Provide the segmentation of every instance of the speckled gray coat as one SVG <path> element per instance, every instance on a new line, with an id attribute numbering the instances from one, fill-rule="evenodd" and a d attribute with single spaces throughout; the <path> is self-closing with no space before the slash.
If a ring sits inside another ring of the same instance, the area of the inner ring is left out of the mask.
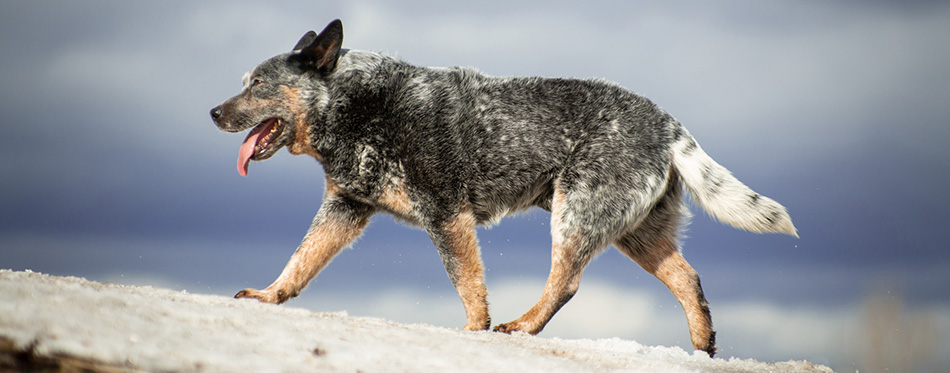
<path id="1" fill-rule="evenodd" d="M 319 35 L 310 31 L 291 52 L 270 58 L 246 75 L 244 91 L 211 111 L 219 128 L 233 132 L 254 128 L 243 146 L 238 168 L 246 174 L 248 160 L 264 160 L 286 145 L 293 154 L 310 154 L 322 163 L 327 179 L 327 196 L 306 238 L 279 279 L 265 290 L 246 289 L 237 295 L 278 303 L 296 295 L 337 252 L 359 235 L 367 217 L 378 211 L 388 212 L 429 232 L 466 307 L 469 329 L 488 328 L 487 301 L 473 225 L 495 223 L 508 214 L 535 206 L 552 212 L 553 255 L 551 277 L 539 303 L 518 320 L 497 326 L 495 330 L 537 333 L 576 291 L 581 274 L 593 256 L 611 243 L 665 283 L 684 305 L 696 349 L 716 351 L 708 308 L 696 274 L 679 253 L 676 235 L 688 213 L 683 202 L 682 185 L 714 218 L 750 231 L 797 234 L 783 206 L 749 189 L 705 153 L 681 124 L 649 100 L 607 81 L 551 78 L 489 77 L 469 68 L 424 68 L 378 53 L 342 49 L 342 24 L 335 20 Z"/>

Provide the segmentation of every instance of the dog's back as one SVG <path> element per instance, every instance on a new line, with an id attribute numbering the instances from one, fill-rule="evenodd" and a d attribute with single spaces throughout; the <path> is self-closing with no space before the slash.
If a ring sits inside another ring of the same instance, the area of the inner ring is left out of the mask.
<path id="1" fill-rule="evenodd" d="M 693 138 L 674 118 L 645 98 L 606 81 L 556 78 L 528 78 L 490 77 L 468 68 L 420 68 L 396 59 L 371 52 L 349 51 L 340 61 L 341 78 L 360 83 L 344 85 L 352 90 L 341 94 L 349 98 L 348 105 L 360 108 L 358 116 L 341 116 L 341 127 L 373 132 L 381 141 L 374 150 L 402 156 L 384 158 L 399 162 L 388 169 L 404 169 L 411 184 L 432 186 L 432 190 L 452 190 L 457 194 L 446 198 L 447 202 L 472 201 L 479 223 L 493 222 L 514 211 L 536 205 L 548 209 L 555 178 L 566 184 L 590 174 L 590 183 L 604 186 L 591 204 L 622 200 L 626 194 L 643 194 L 634 198 L 648 203 L 657 199 L 673 165 L 696 200 L 714 217 L 739 228 L 760 232 L 773 231 L 795 234 L 781 205 L 750 190 L 704 153 Z M 630 222 L 622 218 L 615 230 L 604 234 L 613 236 Z"/>

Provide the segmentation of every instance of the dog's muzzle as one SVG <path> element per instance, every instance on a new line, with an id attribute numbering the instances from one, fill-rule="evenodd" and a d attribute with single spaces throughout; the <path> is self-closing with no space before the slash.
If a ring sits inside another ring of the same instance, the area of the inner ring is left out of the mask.
<path id="1" fill-rule="evenodd" d="M 221 130 L 229 132 L 235 132 L 232 127 L 232 123 L 226 118 L 226 114 L 222 104 L 211 109 L 210 115 L 214 124 Z"/>

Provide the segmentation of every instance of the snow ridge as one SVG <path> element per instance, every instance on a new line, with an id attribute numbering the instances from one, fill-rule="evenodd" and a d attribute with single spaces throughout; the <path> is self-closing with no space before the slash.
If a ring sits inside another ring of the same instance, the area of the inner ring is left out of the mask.
<path id="1" fill-rule="evenodd" d="M 370 317 L 352 317 L 344 313 L 315 313 L 302 309 L 208 295 L 199 295 L 156 288 L 105 284 L 74 277 L 59 277 L 30 272 L 0 271 L 0 371 L 42 367 L 159 371 L 464 371 L 490 372 L 499 371 L 593 372 L 615 371 L 678 372 L 707 371 L 734 372 L 831 372 L 830 368 L 805 362 L 762 363 L 753 360 L 711 359 L 702 352 L 688 353 L 677 347 L 650 347 L 622 339 L 574 340 L 447 329 L 423 324 L 401 324 Z"/>

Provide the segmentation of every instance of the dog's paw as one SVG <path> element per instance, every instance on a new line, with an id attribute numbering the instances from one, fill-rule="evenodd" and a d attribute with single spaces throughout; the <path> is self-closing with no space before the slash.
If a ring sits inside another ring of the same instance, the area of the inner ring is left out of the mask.
<path id="1" fill-rule="evenodd" d="M 514 322 L 508 322 L 510 323 L 505 323 L 497 325 L 493 329 L 494 332 L 498 332 L 508 334 L 515 332 L 519 332 L 524 330 L 520 325 L 520 323 Z"/>
<path id="2" fill-rule="evenodd" d="M 497 332 L 509 334 L 513 331 L 515 331 L 508 325 L 510 324 L 500 324 L 491 329 L 495 332 Z"/>
<path id="3" fill-rule="evenodd" d="M 486 318 L 482 321 L 476 321 L 474 322 L 470 321 L 465 325 L 464 330 L 473 331 L 478 331 L 487 330 L 491 327 L 490 322 L 490 318 Z"/>
<path id="4" fill-rule="evenodd" d="M 544 323 L 538 323 L 532 320 L 525 321 L 523 317 L 507 323 L 500 324 L 494 327 L 493 331 L 502 333 L 511 334 L 517 332 L 528 333 L 526 334 L 534 335 L 538 334 L 544 327 Z"/>
<path id="5" fill-rule="evenodd" d="M 291 296 L 282 290 L 272 291 L 266 289 L 262 291 L 249 288 L 240 291 L 233 297 L 237 299 L 246 298 L 256 299 L 261 302 L 267 303 L 278 304 L 283 303 Z"/>

